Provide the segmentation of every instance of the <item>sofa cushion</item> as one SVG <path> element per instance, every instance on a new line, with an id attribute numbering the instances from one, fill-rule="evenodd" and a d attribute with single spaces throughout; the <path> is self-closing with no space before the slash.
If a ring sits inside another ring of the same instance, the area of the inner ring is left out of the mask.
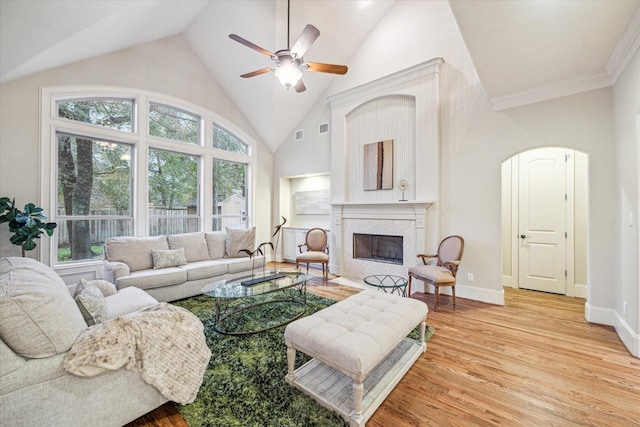
<path id="1" fill-rule="evenodd" d="M 205 232 L 205 237 L 209 253 L 209 258 L 213 260 L 225 257 L 226 239 L 226 233 L 223 231 Z"/>
<path id="2" fill-rule="evenodd" d="M 209 251 L 205 237 L 205 233 L 201 232 L 196 232 L 192 233 L 186 233 L 166 236 L 170 249 L 174 249 L 183 248 L 185 253 L 186 261 L 191 262 L 201 261 L 209 259 Z"/>
<path id="3" fill-rule="evenodd" d="M 130 286 L 134 286 L 143 289 L 147 289 L 173 285 L 185 283 L 187 279 L 187 275 L 186 271 L 176 267 L 169 267 L 164 269 L 151 269 L 132 272 L 131 275 L 117 279 L 117 286 L 119 290 Z"/>
<path id="4" fill-rule="evenodd" d="M 104 321 L 107 311 L 107 304 L 104 296 L 98 287 L 85 281 L 82 281 L 76 288 L 74 298 L 87 325 L 91 326 Z"/>
<path id="5" fill-rule="evenodd" d="M 106 320 L 136 312 L 145 308 L 159 304 L 157 300 L 143 290 L 136 287 L 127 287 L 108 297 L 106 297 L 107 305 L 107 309 Z"/>
<path id="6" fill-rule="evenodd" d="M 155 269 L 161 269 L 171 267 L 175 267 L 183 265 L 187 263 L 184 250 L 183 248 L 177 248 L 179 249 L 161 250 L 152 249 L 153 267 Z"/>
<path id="7" fill-rule="evenodd" d="M 4 342 L 5 341 L 0 340 L 0 377 L 10 373 L 26 365 L 27 361 L 25 358 L 18 355 L 13 352 Z"/>
<path id="8" fill-rule="evenodd" d="M 169 248 L 166 236 L 156 236 L 154 237 L 117 237 L 108 239 L 105 245 L 105 256 L 108 261 L 115 262 L 115 261 L 122 262 L 128 265 L 131 272 L 153 268 L 152 249 L 161 250 L 168 250 Z"/>
<path id="9" fill-rule="evenodd" d="M 256 275 L 261 274 L 263 266 L 264 260 L 264 256 L 256 256 L 252 259 L 248 258 L 243 258 L 227 259 L 227 269 L 230 274 L 242 272 L 249 272 L 255 267 L 256 271 Z"/>
<path id="10" fill-rule="evenodd" d="M 226 274 L 228 270 L 226 261 L 221 260 L 217 261 L 213 260 L 203 261 L 190 263 L 179 267 L 187 272 L 187 280 L 191 281 L 195 280 L 204 279 Z"/>
<path id="11" fill-rule="evenodd" d="M 43 358 L 67 351 L 78 336 L 87 326 L 75 302 L 61 278 L 49 267 L 33 259 L 17 257 L 0 258 L 0 337 L 16 354 L 31 358 Z"/>
<path id="12" fill-rule="evenodd" d="M 252 251 L 255 249 L 255 227 L 248 229 L 234 229 L 226 227 L 226 238 L 225 255 L 229 258 L 236 258 L 249 257 L 249 255 L 243 252 L 239 252 L 240 250 L 245 249 Z"/>

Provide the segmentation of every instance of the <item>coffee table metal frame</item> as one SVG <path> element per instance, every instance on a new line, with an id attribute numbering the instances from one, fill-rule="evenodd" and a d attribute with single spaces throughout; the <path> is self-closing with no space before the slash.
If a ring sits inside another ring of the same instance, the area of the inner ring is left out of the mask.
<path id="1" fill-rule="evenodd" d="M 406 278 L 399 276 L 384 274 L 380 274 L 376 275 L 371 275 L 364 278 L 364 282 L 369 285 L 384 291 L 384 292 L 398 295 L 406 297 L 406 287 L 408 282 Z"/>
<path id="2" fill-rule="evenodd" d="M 240 283 L 252 277 L 246 277 L 216 281 L 209 284 L 202 288 L 202 294 L 214 298 L 215 302 L 214 327 L 218 332 L 227 335 L 248 335 L 266 331 L 285 325 L 302 316 L 306 311 L 306 283 L 314 276 L 301 273 L 297 272 L 286 272 L 284 277 L 268 280 L 251 285 L 244 285 Z M 283 302 L 297 304 L 301 309 L 295 312 L 294 316 L 283 318 L 281 322 L 267 327 L 246 331 L 239 332 L 227 329 L 223 326 L 223 322 L 237 320 L 243 312 L 259 306 L 281 303 Z M 254 299 L 259 296 L 269 294 L 274 292 L 282 292 L 282 297 L 254 303 L 236 305 L 232 303 L 241 299 Z"/>

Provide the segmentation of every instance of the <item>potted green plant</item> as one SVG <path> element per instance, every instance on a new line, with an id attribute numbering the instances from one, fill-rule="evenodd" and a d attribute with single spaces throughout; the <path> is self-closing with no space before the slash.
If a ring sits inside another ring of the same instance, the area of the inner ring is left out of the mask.
<path id="1" fill-rule="evenodd" d="M 39 239 L 43 233 L 52 236 L 57 224 L 52 222 L 46 222 L 47 216 L 43 214 L 43 209 L 30 202 L 24 206 L 24 212 L 15 207 L 15 200 L 8 197 L 0 197 L 0 224 L 8 222 L 9 229 L 13 234 L 10 239 L 11 243 L 21 246 L 23 258 L 26 252 L 35 249 L 37 245 L 34 239 Z"/>

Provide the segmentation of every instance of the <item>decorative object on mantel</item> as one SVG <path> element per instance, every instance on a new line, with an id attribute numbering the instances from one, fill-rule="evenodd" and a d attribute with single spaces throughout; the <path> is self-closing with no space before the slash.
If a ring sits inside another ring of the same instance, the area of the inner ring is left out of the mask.
<path id="1" fill-rule="evenodd" d="M 15 207 L 15 200 L 8 197 L 0 197 L 0 224 L 8 221 L 9 230 L 14 233 L 10 238 L 10 242 L 16 245 L 20 245 L 22 250 L 22 256 L 25 257 L 25 252 L 35 249 L 37 245 L 34 239 L 39 239 L 43 233 L 52 236 L 57 224 L 53 222 L 45 222 L 48 218 L 43 213 L 43 209 L 30 202 L 24 206 L 24 211 L 21 211 Z"/>
<path id="2" fill-rule="evenodd" d="M 402 179 L 399 183 L 399 188 L 401 191 L 401 199 L 400 197 L 399 201 L 406 201 L 408 200 L 405 198 L 405 191 L 408 187 L 408 183 L 406 180 Z"/>
<path id="3" fill-rule="evenodd" d="M 393 181 L 393 140 L 386 140 L 378 142 L 364 145 L 364 190 L 380 190 L 391 189 Z"/>

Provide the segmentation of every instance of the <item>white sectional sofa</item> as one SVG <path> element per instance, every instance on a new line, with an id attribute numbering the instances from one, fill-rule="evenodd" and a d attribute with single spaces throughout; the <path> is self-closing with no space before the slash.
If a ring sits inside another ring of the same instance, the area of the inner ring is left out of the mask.
<path id="1" fill-rule="evenodd" d="M 159 301 L 172 301 L 200 294 L 202 288 L 213 281 L 251 276 L 253 268 L 260 269 L 265 261 L 264 256 L 249 257 L 242 249 L 253 251 L 255 247 L 255 228 L 249 230 L 229 229 L 225 231 L 188 233 L 150 237 L 118 237 L 109 239 L 105 245 L 104 278 L 113 283 L 120 289 L 135 287 L 142 289 Z"/>
<path id="2" fill-rule="evenodd" d="M 83 377 L 72 375 L 64 369 L 63 362 L 76 338 L 89 328 L 73 296 L 75 286 L 67 287 L 63 281 L 51 268 L 30 258 L 0 257 L 0 426 L 84 426 L 117 427 L 132 421 L 166 402 L 166 398 L 153 386 L 144 381 L 139 373 L 123 368 L 109 371 L 95 377 Z M 133 313 L 160 303 L 140 289 L 128 288 L 116 293 L 115 286 L 104 283 L 114 289 L 105 296 L 106 310 L 103 321 Z"/>

